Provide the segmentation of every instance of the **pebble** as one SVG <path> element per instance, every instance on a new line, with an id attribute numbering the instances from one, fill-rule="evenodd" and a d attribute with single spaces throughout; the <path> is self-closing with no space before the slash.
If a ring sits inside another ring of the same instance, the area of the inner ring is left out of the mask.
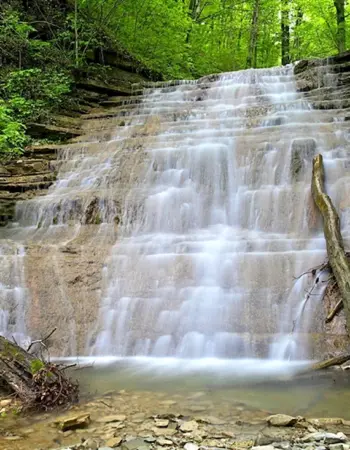
<path id="1" fill-rule="evenodd" d="M 157 443 L 162 446 L 174 445 L 173 444 L 173 442 L 171 440 L 160 437 L 160 438 L 157 439 Z"/>

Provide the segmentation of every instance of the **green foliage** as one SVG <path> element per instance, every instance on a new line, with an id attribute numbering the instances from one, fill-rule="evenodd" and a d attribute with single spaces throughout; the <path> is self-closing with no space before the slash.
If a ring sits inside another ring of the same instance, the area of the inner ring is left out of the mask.
<path id="1" fill-rule="evenodd" d="M 6 107 L 4 103 L 0 103 L 0 157 L 13 157 L 21 154 L 25 145 L 27 142 L 27 138 L 25 134 L 25 126 L 20 122 L 13 119 L 10 109 Z"/>
<path id="2" fill-rule="evenodd" d="M 33 375 L 35 374 L 41 370 L 41 369 L 45 367 L 45 364 L 40 359 L 36 359 L 32 361 L 31 360 L 30 367 L 31 372 Z"/>

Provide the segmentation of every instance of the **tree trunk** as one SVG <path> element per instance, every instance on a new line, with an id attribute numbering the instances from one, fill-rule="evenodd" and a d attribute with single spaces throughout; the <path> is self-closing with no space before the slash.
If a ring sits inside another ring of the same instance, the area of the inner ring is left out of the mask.
<path id="1" fill-rule="evenodd" d="M 290 63 L 290 9 L 289 0 L 281 0 L 281 57 L 282 65 L 286 65 Z"/>
<path id="2" fill-rule="evenodd" d="M 345 0 L 334 0 L 334 5 L 336 9 L 337 27 L 337 42 L 338 52 L 340 53 L 345 51 L 346 47 L 346 34 L 345 11 Z"/>
<path id="3" fill-rule="evenodd" d="M 294 60 L 299 60 L 300 58 L 300 49 L 302 41 L 301 42 L 301 37 L 299 29 L 301 24 L 302 24 L 303 18 L 303 12 L 301 8 L 302 7 L 298 7 L 296 15 L 296 17 L 293 35 L 294 35 L 293 44 L 293 54 Z"/>
<path id="4" fill-rule="evenodd" d="M 348 334 L 350 333 L 350 265 L 344 250 L 343 242 L 340 230 L 340 220 L 336 210 L 329 196 L 324 192 L 324 171 L 322 155 L 318 154 L 313 158 L 312 191 L 313 197 L 316 204 L 323 217 L 324 229 L 324 233 L 327 247 L 328 259 L 343 300 L 347 326 Z"/>
<path id="5" fill-rule="evenodd" d="M 249 47 L 246 65 L 247 68 L 256 68 L 257 50 L 258 28 L 259 12 L 260 4 L 260 0 L 255 0 L 254 8 L 252 17 L 250 37 Z"/>

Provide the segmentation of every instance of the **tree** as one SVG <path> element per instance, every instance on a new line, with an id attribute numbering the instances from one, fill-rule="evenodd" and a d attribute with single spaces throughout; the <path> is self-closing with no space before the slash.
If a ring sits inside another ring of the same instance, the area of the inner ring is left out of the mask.
<path id="1" fill-rule="evenodd" d="M 257 55 L 258 28 L 259 22 L 259 16 L 260 0 L 255 0 L 254 5 L 252 16 L 250 34 L 249 48 L 248 53 L 246 65 L 247 68 L 256 67 Z"/>
<path id="2" fill-rule="evenodd" d="M 281 0 L 281 59 L 282 65 L 286 65 L 290 63 L 290 9 L 289 11 L 290 5 L 290 0 Z"/>
<path id="3" fill-rule="evenodd" d="M 346 48 L 346 35 L 345 12 L 345 0 L 334 0 L 334 5 L 336 9 L 337 31 L 337 48 L 339 53 L 344 52 Z"/>

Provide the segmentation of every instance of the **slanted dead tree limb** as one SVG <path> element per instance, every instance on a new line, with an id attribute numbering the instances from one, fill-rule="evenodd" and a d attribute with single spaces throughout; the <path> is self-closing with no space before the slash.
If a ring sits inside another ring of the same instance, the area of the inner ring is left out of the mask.
<path id="1" fill-rule="evenodd" d="M 346 319 L 348 334 L 350 334 L 350 264 L 344 249 L 340 228 L 340 220 L 337 212 L 330 198 L 325 191 L 324 186 L 324 181 L 325 177 L 322 154 L 314 157 L 313 162 L 312 185 L 312 194 L 315 202 L 319 210 L 323 217 L 323 225 L 329 263 L 338 286 L 343 301 Z"/>

